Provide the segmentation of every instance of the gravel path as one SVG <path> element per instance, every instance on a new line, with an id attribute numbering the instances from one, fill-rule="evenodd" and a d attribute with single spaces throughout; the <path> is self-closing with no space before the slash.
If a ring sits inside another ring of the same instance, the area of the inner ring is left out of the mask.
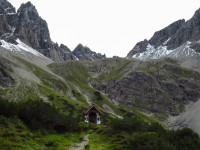
<path id="1" fill-rule="evenodd" d="M 80 143 L 77 144 L 73 146 L 67 147 L 71 150 L 80 150 L 85 148 L 83 147 L 89 143 L 89 134 L 87 134 L 86 136 L 85 134 L 84 140 Z"/>

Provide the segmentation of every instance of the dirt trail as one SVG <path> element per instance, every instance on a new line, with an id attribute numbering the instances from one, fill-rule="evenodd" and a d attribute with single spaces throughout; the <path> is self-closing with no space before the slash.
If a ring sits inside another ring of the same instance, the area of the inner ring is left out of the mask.
<path id="1" fill-rule="evenodd" d="M 88 134 L 84 136 L 84 140 L 80 143 L 77 144 L 73 146 L 69 146 L 68 149 L 73 150 L 80 150 L 85 148 L 83 147 L 89 143 L 89 134 Z"/>

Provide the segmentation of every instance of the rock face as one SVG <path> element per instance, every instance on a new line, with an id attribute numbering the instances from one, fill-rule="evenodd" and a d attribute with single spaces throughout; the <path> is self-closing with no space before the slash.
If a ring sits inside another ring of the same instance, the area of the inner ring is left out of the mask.
<path id="1" fill-rule="evenodd" d="M 200 38 L 200 27 L 199 29 L 200 21 L 200 9 L 198 10 L 197 10 L 192 18 L 186 22 L 184 21 L 186 20 L 179 20 L 173 23 L 167 27 L 159 31 L 157 31 L 149 41 L 146 40 L 142 42 L 137 43 L 135 47 L 128 53 L 127 58 L 133 58 L 141 60 L 144 60 L 157 59 L 165 57 L 176 58 L 180 60 L 182 59 L 184 55 L 184 58 L 191 57 L 198 55 L 199 58 L 200 46 L 199 42 Z M 181 53 L 186 53 L 184 54 L 182 55 Z"/>
<path id="2" fill-rule="evenodd" d="M 174 42 L 170 44 L 170 41 L 174 41 L 172 39 L 171 37 L 175 37 L 176 36 L 176 32 L 185 24 L 185 20 L 178 20 L 162 30 L 154 33 L 153 37 L 149 40 L 149 44 L 154 45 L 155 48 L 159 47 L 161 45 L 170 38 L 171 38 L 171 40 L 169 40 L 166 44 L 166 46 L 173 47 L 175 48 L 181 45 L 180 42 L 178 45 L 177 42 Z M 186 39 L 185 43 L 187 41 Z"/>
<path id="3" fill-rule="evenodd" d="M 99 54 L 101 53 L 96 53 L 92 51 L 87 47 L 82 45 L 83 44 L 79 44 L 74 50 L 73 53 L 76 57 L 78 60 L 87 60 L 92 61 L 100 59 L 102 59 L 106 58 L 105 54 L 103 55 Z"/>
<path id="4" fill-rule="evenodd" d="M 35 7 L 29 2 L 25 4 L 22 4 L 21 6 L 17 12 L 19 20 L 16 28 L 15 33 L 22 41 L 28 44 L 35 49 L 45 49 L 52 48 L 52 42 L 50 38 L 48 27 L 46 21 L 43 20 L 39 15 Z"/>
<path id="5" fill-rule="evenodd" d="M 136 45 L 133 49 L 134 50 L 132 50 L 128 53 L 127 57 L 130 58 L 134 55 L 138 53 L 142 53 L 145 52 L 148 44 L 148 40 L 146 38 L 145 40 L 138 43 Z"/>
<path id="6" fill-rule="evenodd" d="M 16 44 L 16 39 L 20 39 L 21 41 L 35 49 L 44 55 L 55 61 L 60 62 L 68 60 L 75 60 L 80 57 L 80 60 L 93 60 L 100 59 L 102 58 L 100 54 L 96 54 L 96 53 L 89 50 L 85 51 L 85 48 L 78 51 L 73 52 L 66 46 L 62 44 L 60 46 L 56 43 L 52 42 L 49 31 L 48 26 L 45 20 L 42 19 L 39 15 L 37 10 L 34 5 L 33 5 L 29 2 L 26 3 L 21 5 L 17 12 L 16 12 L 14 7 L 8 2 L 5 0 L 1 0 L 0 3 L 0 38 L 9 42 Z M 87 57 L 83 57 L 83 55 L 85 56 Z M 77 55 L 78 57 L 74 56 Z"/>
<path id="7" fill-rule="evenodd" d="M 114 102 L 120 103 L 127 104 L 131 107 L 135 106 L 148 111 L 155 113 L 165 113 L 173 115 L 178 115 L 182 111 L 182 107 L 192 101 L 197 101 L 200 97 L 200 93 L 198 89 L 200 88 L 200 73 L 187 69 L 182 68 L 177 62 L 170 59 L 165 59 L 160 61 L 148 61 L 141 64 L 137 64 L 133 63 L 131 69 L 124 75 L 119 78 L 109 78 L 107 77 L 112 77 L 109 72 L 106 73 L 107 78 L 103 78 L 102 79 L 102 75 L 99 75 L 99 80 L 92 82 L 93 87 L 100 91 L 104 93 Z M 119 69 L 121 72 L 122 68 Z"/>
<path id="8" fill-rule="evenodd" d="M 7 60 L 1 57 L 0 58 L 0 86 L 6 88 L 10 87 L 14 82 L 13 78 L 12 78 L 8 72 L 10 71 L 8 71 L 9 69 L 9 63 L 11 63 Z"/>
<path id="9" fill-rule="evenodd" d="M 10 38 L 12 36 L 15 29 L 15 28 L 11 26 L 15 24 L 17 20 L 15 8 L 7 1 L 5 0 L 0 0 L 0 37 L 6 39 Z"/>

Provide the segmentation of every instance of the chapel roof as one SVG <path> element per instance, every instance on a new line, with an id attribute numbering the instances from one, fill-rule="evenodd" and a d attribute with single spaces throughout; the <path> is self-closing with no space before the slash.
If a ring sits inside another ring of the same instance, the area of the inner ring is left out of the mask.
<path id="1" fill-rule="evenodd" d="M 104 114 L 94 105 L 93 105 L 83 114 L 87 114 L 90 110 L 94 109 L 100 113 L 98 114 Z"/>

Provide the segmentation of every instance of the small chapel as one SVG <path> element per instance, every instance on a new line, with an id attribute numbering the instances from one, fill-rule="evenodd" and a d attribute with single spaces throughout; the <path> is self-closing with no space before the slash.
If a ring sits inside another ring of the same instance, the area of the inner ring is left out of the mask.
<path id="1" fill-rule="evenodd" d="M 93 123 L 98 125 L 101 124 L 101 118 L 102 112 L 94 105 L 92 105 L 86 112 L 85 114 L 84 112 L 85 118 L 85 122 L 89 123 Z"/>

